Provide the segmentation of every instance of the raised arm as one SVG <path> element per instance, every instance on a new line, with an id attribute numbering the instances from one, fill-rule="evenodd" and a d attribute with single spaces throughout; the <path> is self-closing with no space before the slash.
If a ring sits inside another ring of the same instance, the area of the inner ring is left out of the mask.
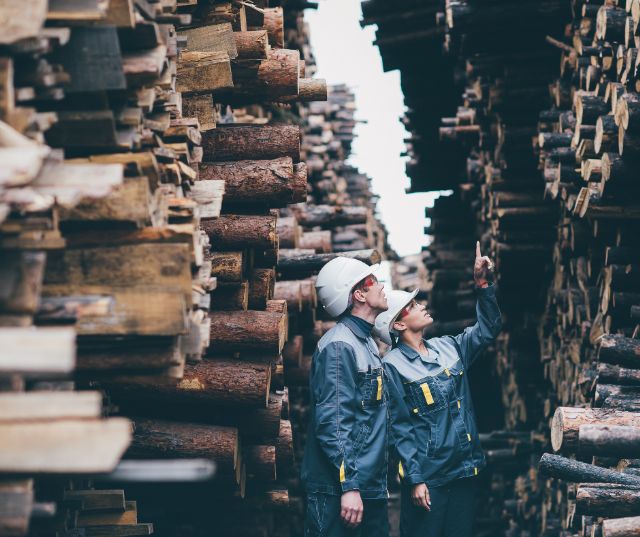
<path id="1" fill-rule="evenodd" d="M 482 256 L 479 241 L 476 245 L 476 257 L 474 265 L 474 280 L 476 284 L 477 298 L 476 310 L 477 320 L 475 325 L 466 329 L 454 339 L 459 348 L 461 357 L 465 367 L 469 367 L 481 353 L 498 335 L 502 327 L 501 314 L 497 302 L 495 288 L 490 282 L 493 269 L 493 262 L 486 256 Z"/>

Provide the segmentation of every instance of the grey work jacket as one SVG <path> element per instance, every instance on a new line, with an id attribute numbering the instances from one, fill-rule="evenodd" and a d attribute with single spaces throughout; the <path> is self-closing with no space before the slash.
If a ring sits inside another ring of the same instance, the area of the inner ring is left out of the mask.
<path id="1" fill-rule="evenodd" d="M 368 331 L 363 330 L 362 324 L 350 317 L 346 317 L 322 337 L 313 356 L 310 379 L 310 405 L 311 413 L 301 475 L 307 492 L 320 492 L 338 495 L 350 490 L 359 490 L 362 498 L 369 499 L 387 498 L 387 480 L 388 396 L 384 380 L 384 373 L 377 346 Z"/>
<path id="2" fill-rule="evenodd" d="M 466 371 L 497 336 L 502 328 L 500 311 L 495 297 L 495 286 L 477 289 L 478 299 L 476 308 L 477 323 L 456 336 L 446 336 L 424 340 L 429 354 L 424 356 L 402 342 L 384 357 L 383 363 L 389 382 L 391 405 L 404 405 L 412 419 L 411 428 L 393 425 L 394 441 L 400 436 L 408 437 L 413 444 L 418 447 L 423 481 L 430 486 L 441 486 L 455 479 L 477 475 L 486 464 L 484 455 L 479 442 L 474 409 Z"/>

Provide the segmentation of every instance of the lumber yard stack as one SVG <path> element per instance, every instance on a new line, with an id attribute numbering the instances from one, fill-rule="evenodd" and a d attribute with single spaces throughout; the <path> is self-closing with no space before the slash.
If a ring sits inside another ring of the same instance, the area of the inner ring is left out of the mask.
<path id="1" fill-rule="evenodd" d="M 426 208 L 432 242 L 424 254 L 431 284 L 430 300 L 437 322 L 462 321 L 460 326 L 434 327 L 434 333 L 450 333 L 473 321 L 469 291 L 471 256 L 460 262 L 477 236 L 484 251 L 494 259 L 505 328 L 495 346 L 495 355 L 485 357 L 501 401 L 490 397 L 475 383 L 477 410 L 490 465 L 476 530 L 477 535 L 636 535 L 640 524 L 637 492 L 639 391 L 637 354 L 639 289 L 636 275 L 639 190 L 632 178 L 639 172 L 633 111 L 638 99 L 637 47 L 640 3 L 634 1 L 468 2 L 448 1 L 434 2 L 433 30 L 420 35 L 404 30 L 397 20 L 429 10 L 421 3 L 405 2 L 400 9 L 372 0 L 363 3 L 364 23 L 378 22 L 378 40 L 385 65 L 401 69 L 403 80 L 417 82 L 405 94 L 409 108 L 405 122 L 412 133 L 407 147 L 413 161 L 423 163 L 420 174 L 409 171 L 413 191 L 453 188 L 453 196 L 437 199 L 433 208 Z M 434 46 L 437 39 L 440 52 L 427 71 L 397 60 L 423 46 Z M 442 87 L 456 88 L 458 99 L 434 108 L 432 99 Z M 445 183 L 439 171 L 443 156 L 452 156 Z M 421 98 L 422 110 L 413 102 L 423 83 L 433 88 Z M 503 419 L 489 421 L 490 409 L 503 408 Z M 444 290 L 453 299 L 441 304 Z"/>
<path id="2" fill-rule="evenodd" d="M 12 21 L 2 38 L 0 246 L 9 263 L 0 266 L 0 340 L 9 352 L 0 357 L 2 392 L 0 426 L 11 432 L 0 436 L 2 491 L 12 501 L 0 509 L 0 534 L 88 535 L 300 535 L 301 498 L 294 451 L 302 452 L 304 437 L 293 443 L 294 432 L 303 431 L 308 364 L 315 340 L 332 325 L 317 309 L 313 276 L 331 257 L 347 254 L 375 264 L 387 250 L 385 231 L 374 216 L 375 202 L 367 178 L 345 163 L 353 137 L 355 99 L 346 87 L 337 87 L 327 104 L 326 82 L 313 78 L 315 65 L 302 12 L 314 2 L 136 1 L 31 1 L 20 6 L 2 6 L 2 20 Z M 291 389 L 297 411 L 290 411 L 288 385 Z"/>

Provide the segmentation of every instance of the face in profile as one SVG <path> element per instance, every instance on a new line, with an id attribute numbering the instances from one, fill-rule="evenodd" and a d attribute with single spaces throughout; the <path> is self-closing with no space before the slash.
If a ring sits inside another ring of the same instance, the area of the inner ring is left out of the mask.
<path id="1" fill-rule="evenodd" d="M 393 328 L 400 333 L 406 330 L 415 332 L 422 331 L 428 326 L 434 322 L 431 316 L 424 305 L 412 300 L 401 312 L 394 323 Z"/>
<path id="2" fill-rule="evenodd" d="M 384 289 L 384 284 L 377 279 L 374 275 L 367 276 L 367 277 L 355 287 L 355 291 L 360 291 L 365 300 L 366 304 L 371 308 L 380 311 L 386 311 L 388 308 L 387 298 Z"/>

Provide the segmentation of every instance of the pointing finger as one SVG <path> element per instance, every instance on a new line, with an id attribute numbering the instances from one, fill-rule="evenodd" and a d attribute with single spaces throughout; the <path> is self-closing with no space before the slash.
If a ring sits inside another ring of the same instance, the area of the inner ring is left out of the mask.
<path id="1" fill-rule="evenodd" d="M 478 240 L 476 243 L 476 258 L 478 258 L 482 257 L 480 246 L 480 242 Z"/>

